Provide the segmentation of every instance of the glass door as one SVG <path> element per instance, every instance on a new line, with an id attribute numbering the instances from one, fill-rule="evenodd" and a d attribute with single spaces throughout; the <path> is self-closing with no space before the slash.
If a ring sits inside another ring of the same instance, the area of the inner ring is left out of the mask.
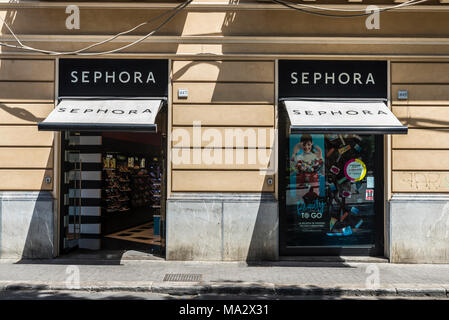
<path id="1" fill-rule="evenodd" d="M 63 147 L 63 156 L 62 161 L 64 169 L 63 176 L 63 180 L 61 184 L 61 193 L 63 197 L 61 205 L 61 209 L 62 217 L 61 221 L 62 233 L 62 252 L 66 253 L 73 249 L 78 248 L 81 234 L 81 220 L 82 200 L 81 196 L 82 184 L 82 163 L 79 150 L 69 146 L 69 139 L 70 135 L 67 131 L 62 133 L 64 139 L 62 139 Z"/>
<path id="2" fill-rule="evenodd" d="M 284 179 L 280 197 L 282 202 L 281 219 L 281 253 L 286 254 L 326 255 L 343 254 L 357 254 L 376 255 L 381 253 L 383 233 L 382 136 L 350 134 L 285 134 L 283 138 L 283 164 L 281 168 Z"/>

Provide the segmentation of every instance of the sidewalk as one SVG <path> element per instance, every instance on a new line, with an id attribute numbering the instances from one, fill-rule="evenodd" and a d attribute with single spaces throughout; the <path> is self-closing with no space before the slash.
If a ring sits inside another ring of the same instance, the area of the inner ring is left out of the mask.
<path id="1" fill-rule="evenodd" d="M 256 263 L 234 262 L 193 262 L 165 261 L 161 259 L 146 260 L 118 259 L 109 259 L 93 260 L 59 258 L 51 260 L 27 260 L 17 261 L 0 259 L 0 290 L 66 290 L 111 291 L 136 291 L 177 295 L 215 294 L 287 295 L 308 296 L 377 296 L 400 297 L 435 297 L 442 298 L 449 297 L 449 265 L 403 265 L 380 262 L 364 262 L 340 261 L 328 262 L 310 261 L 305 262 L 287 261 Z M 167 275 L 185 275 L 193 278 L 197 276 L 201 278 L 191 281 L 164 281 Z M 79 287 L 75 281 L 79 269 Z"/>

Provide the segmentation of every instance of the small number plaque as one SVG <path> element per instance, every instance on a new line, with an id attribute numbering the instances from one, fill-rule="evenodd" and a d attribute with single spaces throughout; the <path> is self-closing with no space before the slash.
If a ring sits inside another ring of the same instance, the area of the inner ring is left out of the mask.
<path id="1" fill-rule="evenodd" d="M 406 90 L 399 90 L 398 93 L 398 99 L 399 99 L 403 100 L 408 99 L 408 91 Z"/>
<path id="2" fill-rule="evenodd" d="M 188 96 L 188 90 L 186 89 L 179 89 L 178 92 L 178 98 L 187 98 Z"/>

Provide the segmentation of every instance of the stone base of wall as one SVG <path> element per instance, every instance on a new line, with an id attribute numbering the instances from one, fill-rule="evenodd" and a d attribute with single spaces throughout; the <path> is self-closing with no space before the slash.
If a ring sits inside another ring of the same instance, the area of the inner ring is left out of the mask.
<path id="1" fill-rule="evenodd" d="M 389 206 L 388 229 L 390 261 L 394 263 L 449 263 L 449 195 L 445 194 L 397 194 L 392 197 Z"/>
<path id="2" fill-rule="evenodd" d="M 167 201 L 166 224 L 166 254 L 167 260 L 257 261 L 262 260 L 279 260 L 279 233 L 278 202 L 270 195 L 226 194 L 176 194 Z"/>
<path id="3" fill-rule="evenodd" d="M 49 192 L 0 192 L 0 258 L 10 258 L 14 259 L 27 258 L 52 258 L 54 246 L 54 200 Z"/>

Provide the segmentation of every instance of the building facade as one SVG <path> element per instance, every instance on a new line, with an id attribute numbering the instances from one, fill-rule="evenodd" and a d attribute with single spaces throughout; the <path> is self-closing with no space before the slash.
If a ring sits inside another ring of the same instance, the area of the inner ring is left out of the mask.
<path id="1" fill-rule="evenodd" d="M 73 52 L 104 40 L 151 18 L 156 19 L 128 34 L 83 52 L 107 52 L 137 40 L 154 30 L 163 19 L 160 15 L 172 10 L 181 2 L 95 2 L 77 3 L 80 10 L 80 28 L 67 28 L 66 2 L 26 2 L 1 4 L 3 43 L 17 45 L 5 22 L 27 46 L 57 52 L 72 52 L 65 56 L 1 46 L 0 64 L 0 258 L 49 258 L 61 255 L 68 249 L 67 234 L 76 234 L 75 242 L 80 248 L 101 249 L 101 238 L 105 228 L 105 212 L 84 209 L 90 205 L 100 208 L 105 177 L 71 180 L 69 171 L 101 172 L 109 155 L 115 159 L 105 146 L 125 130 L 72 127 L 54 127 L 44 131 L 37 128 L 62 103 L 81 100 L 69 110 L 78 110 L 86 100 L 105 101 L 104 108 L 114 108 L 113 100 L 149 100 L 161 102 L 155 109 L 159 118 L 152 121 L 160 135 L 152 145 L 155 155 L 134 158 L 141 163 L 141 169 L 148 168 L 148 159 L 159 159 L 160 167 L 160 231 L 164 257 L 169 260 L 278 260 L 284 256 L 353 254 L 383 256 L 396 263 L 449 263 L 449 6 L 433 1 L 379 13 L 379 28 L 367 28 L 366 17 L 335 18 L 302 13 L 270 2 L 206 1 L 197 0 L 183 8 L 154 34 L 134 45 L 119 51 L 97 55 L 80 55 Z M 336 121 L 347 128 L 335 130 L 324 120 L 315 120 L 294 130 L 293 118 L 287 111 L 292 99 L 297 114 L 302 101 L 309 101 L 305 114 L 311 110 L 324 117 L 346 103 L 361 104 L 360 118 L 351 126 L 345 116 Z M 386 126 L 365 131 L 364 119 L 383 106 L 378 114 L 392 112 L 406 130 Z M 363 8 L 371 3 L 337 1 L 323 6 L 351 9 Z M 141 70 L 133 67 L 133 60 L 149 66 Z M 301 165 L 310 160 L 315 164 L 302 171 Z M 156 83 L 162 86 L 158 92 L 147 89 Z M 68 90 L 64 81 L 81 85 Z M 79 210 L 72 211 L 73 201 L 79 201 Z M 132 85 L 142 86 L 144 91 L 133 91 Z M 138 130 L 128 129 L 139 140 Z M 101 87 L 109 80 L 115 87 Z M 144 141 L 152 140 L 148 129 Z M 85 164 L 78 168 L 71 159 Z M 313 145 L 308 152 L 304 146 L 309 142 Z M 383 6 L 394 6 L 394 2 L 386 1 Z"/>

